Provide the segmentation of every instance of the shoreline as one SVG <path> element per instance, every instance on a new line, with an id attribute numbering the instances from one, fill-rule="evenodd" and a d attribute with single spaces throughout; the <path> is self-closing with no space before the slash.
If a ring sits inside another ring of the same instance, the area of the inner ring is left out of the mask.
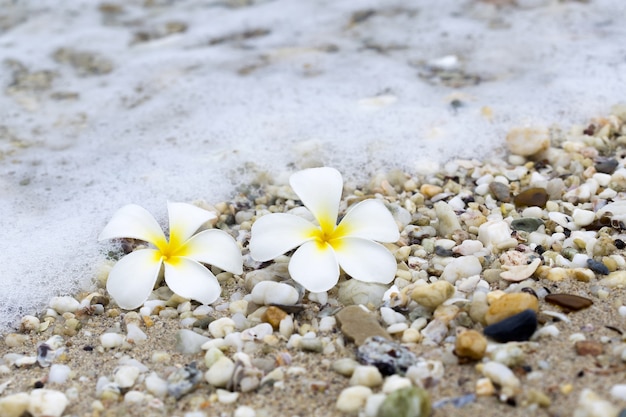
<path id="1" fill-rule="evenodd" d="M 592 417 L 601 415 L 589 410 L 598 406 L 608 416 L 626 411 L 626 388 L 623 384 L 626 361 L 624 284 L 626 280 L 621 212 L 602 212 L 604 205 L 621 200 L 626 189 L 626 170 L 621 159 L 626 136 L 626 110 L 616 107 L 613 115 L 564 132 L 529 129 L 509 133 L 509 158 L 501 163 L 451 160 L 443 171 L 420 177 L 404 173 L 380 174 L 358 188 L 344 187 L 341 209 L 365 197 L 383 198 L 402 230 L 399 243 L 387 246 L 397 259 L 396 295 L 382 303 L 380 286 L 357 285 L 346 277 L 329 293 L 310 300 L 306 294 L 295 306 L 282 306 L 277 329 L 258 338 L 245 331 L 268 322 L 267 306 L 256 305 L 248 299 L 251 290 L 258 281 L 276 280 L 293 285 L 286 275 L 286 255 L 269 264 L 254 263 L 246 254 L 250 225 L 259 214 L 285 211 L 297 205 L 288 186 L 268 186 L 256 197 L 245 196 L 213 206 L 220 214 L 215 226 L 229 231 L 244 249 L 244 275 L 217 274 L 222 286 L 222 299 L 209 308 L 173 296 L 164 286 L 154 290 L 149 314 L 121 311 L 110 302 L 104 290 L 56 299 L 52 309 L 22 323 L 22 331 L 3 333 L 0 345 L 0 409 L 9 402 L 18 408 L 40 388 L 61 392 L 68 402 L 59 415 L 76 416 L 184 416 L 233 415 L 237 417 L 284 415 L 315 416 L 376 415 L 376 402 L 389 397 L 388 392 L 367 404 L 365 396 L 344 407 L 355 407 L 353 412 L 338 411 L 338 400 L 351 383 L 350 373 L 357 367 L 355 345 L 334 318 L 344 305 L 365 303 L 394 341 L 408 348 L 424 366 L 396 381 L 371 375 L 356 384 L 379 394 L 405 383 L 423 388 L 435 405 L 432 416 L 482 415 L 486 417 L 527 415 Z M 502 294 L 520 293 L 530 287 L 538 298 L 538 331 L 530 342 L 490 343 L 479 361 L 460 358 L 454 353 L 457 336 L 465 329 L 484 330 L 484 314 Z M 415 288 L 441 280 L 454 283 L 456 293 L 429 309 L 416 301 Z M 590 307 L 568 313 L 545 300 L 546 294 L 574 294 L 593 301 Z M 520 384 L 514 388 L 480 370 L 488 362 L 502 363 Z M 534 219 L 535 232 L 513 227 L 509 236 L 481 227 L 491 221 L 496 226 L 522 219 Z M 518 202 L 518 196 L 529 187 L 543 189 L 544 208 L 533 205 L 537 200 Z M 46 340 L 56 355 L 37 359 L 37 346 Z M 480 392 L 460 408 L 444 402 Z M 490 379 L 492 392 L 476 388 L 478 380 Z M 196 372 L 185 367 L 195 361 L 202 377 L 191 384 Z M 225 358 L 236 366 L 210 371 Z M 529 275 L 519 267 L 531 265 L 536 258 L 541 261 Z M 574 214 L 574 209 L 593 213 L 591 220 Z M 587 350 L 577 349 L 576 341 L 588 340 Z M 437 320 L 443 324 L 443 333 L 432 331 Z M 196 388 L 175 398 L 189 383 Z M 59 402 L 50 400 L 50 416 Z M 513 277 L 505 280 L 500 274 L 508 270 Z M 478 263 L 480 272 L 466 275 Z M 226 323 L 216 329 L 208 323 Z M 583 393 L 588 389 L 601 398 Z M 472 247 L 462 242 L 481 242 Z M 183 329 L 204 337 L 198 339 Z"/>

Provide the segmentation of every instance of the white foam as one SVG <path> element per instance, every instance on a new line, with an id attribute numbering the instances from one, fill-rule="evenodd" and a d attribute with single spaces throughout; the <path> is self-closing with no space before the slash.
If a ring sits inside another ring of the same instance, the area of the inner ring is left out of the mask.
<path id="1" fill-rule="evenodd" d="M 517 2 L 525 7 L 497 7 L 486 2 L 449 0 L 415 8 L 402 1 L 298 2 L 283 0 L 254 2 L 250 7 L 224 7 L 239 2 L 155 2 L 157 6 L 144 8 L 141 1 L 120 2 L 124 12 L 107 20 L 93 1 L 58 1 L 18 2 L 0 1 L 0 61 L 17 60 L 32 72 L 45 70 L 56 71 L 50 90 L 0 95 L 0 200 L 3 247 L 0 255 L 3 289 L 0 293 L 0 326 L 5 329 L 18 314 L 33 313 L 54 295 L 73 293 L 89 284 L 107 246 L 96 241 L 97 234 L 118 207 L 134 201 L 164 219 L 166 201 L 204 200 L 215 202 L 231 198 L 261 169 L 286 179 L 284 172 L 319 162 L 339 168 L 348 178 L 362 178 L 381 169 L 396 168 L 418 171 L 455 156 L 478 157 L 495 153 L 510 126 L 586 123 L 589 118 L 608 113 L 609 107 L 624 98 L 626 65 L 619 39 L 625 39 L 626 29 L 619 21 L 625 6 L 621 0 L 604 0 L 587 3 L 546 0 Z M 455 88 L 427 82 L 417 74 L 428 72 L 425 65 L 454 54 L 466 72 L 483 80 L 478 85 Z M 113 72 L 97 76 L 78 76 L 71 65 L 55 62 L 52 54 L 60 47 L 98 53 L 114 62 Z M 162 30 L 165 22 L 187 22 L 188 30 L 148 42 L 132 43 L 137 33 Z M 266 36 L 227 40 L 210 46 L 211 40 L 256 29 L 270 30 Z M 371 8 L 379 11 L 358 24 L 349 24 L 353 13 Z M 0 74 L 0 84 L 5 90 L 16 80 L 7 64 Z M 54 92 L 79 92 L 78 100 L 52 100 Z M 491 121 L 481 114 L 483 106 L 494 112 Z M 449 104 L 456 98 L 464 104 L 455 111 Z"/>

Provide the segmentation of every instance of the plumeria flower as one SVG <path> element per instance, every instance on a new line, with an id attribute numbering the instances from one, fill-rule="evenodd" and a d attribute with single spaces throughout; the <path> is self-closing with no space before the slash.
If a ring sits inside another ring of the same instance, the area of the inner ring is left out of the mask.
<path id="1" fill-rule="evenodd" d="M 329 290 L 338 282 L 340 267 L 353 278 L 366 282 L 388 283 L 394 278 L 397 268 L 395 258 L 380 242 L 396 242 L 399 238 L 398 228 L 391 214 L 381 201 L 369 199 L 354 205 L 337 225 L 338 212 L 343 186 L 341 174 L 333 168 L 323 167 L 300 171 L 290 176 L 290 185 L 317 222 L 312 222 L 302 217 L 287 213 L 276 213 L 263 216 L 256 220 L 252 227 L 249 247 L 251 256 L 258 261 L 267 261 L 298 247 L 291 257 L 288 269 L 292 278 L 311 292 L 321 292 Z"/>
<path id="2" fill-rule="evenodd" d="M 137 250 L 120 259 L 110 271 L 107 283 L 107 290 L 121 308 L 131 310 L 140 306 L 148 299 L 163 268 L 166 283 L 172 291 L 182 297 L 196 300 L 204 304 L 211 304 L 218 298 L 221 292 L 220 286 L 216 278 L 208 268 L 201 264 L 211 264 L 223 270 L 238 274 L 242 273 L 242 258 L 241 251 L 232 237 L 222 230 L 210 229 L 194 234 L 203 224 L 216 217 L 213 213 L 187 203 L 168 203 L 169 223 L 170 228 L 169 241 L 153 216 L 141 206 L 130 204 L 119 209 L 101 233 L 98 240 L 121 238 L 132 238 L 148 242 L 151 247 Z"/>

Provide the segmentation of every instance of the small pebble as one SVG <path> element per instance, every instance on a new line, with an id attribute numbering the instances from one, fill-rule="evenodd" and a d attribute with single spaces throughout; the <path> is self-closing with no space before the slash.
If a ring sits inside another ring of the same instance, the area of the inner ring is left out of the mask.
<path id="1" fill-rule="evenodd" d="M 377 417 L 430 417 L 432 410 L 430 396 L 426 390 L 418 387 L 401 388 L 389 394 L 380 406 L 377 413 Z"/>
<path id="2" fill-rule="evenodd" d="M 381 325 L 373 314 L 366 311 L 360 306 L 352 305 L 354 306 L 348 306 L 339 311 L 335 316 L 340 325 L 341 330 L 348 340 L 353 340 L 357 345 L 361 345 L 369 338 L 373 336 L 378 336 L 384 338 L 390 339 L 391 337 Z"/>
<path id="3" fill-rule="evenodd" d="M 530 188 L 521 192 L 515 196 L 513 200 L 516 207 L 520 207 L 535 206 L 539 207 L 544 208 L 549 198 L 549 196 L 545 188 L 541 188 L 536 187 L 534 188 Z"/>
<path id="4" fill-rule="evenodd" d="M 368 387 L 373 388 L 381 385 L 383 381 L 383 377 L 377 367 L 373 366 L 366 366 L 360 365 L 355 368 L 351 377 L 349 384 L 352 386 L 359 385 Z"/>
<path id="5" fill-rule="evenodd" d="M 506 142 L 508 150 L 514 155 L 525 156 L 530 156 L 546 150 L 550 147 L 550 135 L 548 129 L 539 127 L 517 127 L 511 129 L 506 136 Z"/>
<path id="6" fill-rule="evenodd" d="M 123 344 L 124 340 L 123 336 L 117 333 L 106 333 L 102 335 L 101 334 L 100 339 L 101 345 L 105 348 L 110 349 L 119 347 Z"/>
<path id="7" fill-rule="evenodd" d="M 467 358 L 475 360 L 479 360 L 483 358 L 485 354 L 487 346 L 487 341 L 485 337 L 476 330 L 464 330 L 457 336 L 455 344 L 455 354 L 460 357 Z"/>
<path id="8" fill-rule="evenodd" d="M 376 366 L 382 375 L 404 374 L 409 367 L 417 361 L 417 357 L 407 348 L 397 343 L 378 336 L 369 338 L 357 349 L 356 355 L 359 363 Z"/>
<path id="9" fill-rule="evenodd" d="M 521 385 L 520 381 L 508 367 L 498 362 L 491 361 L 481 365 L 481 372 L 495 384 L 499 385 L 501 388 L 501 395 L 505 400 L 515 396 L 520 391 Z"/>
<path id="10" fill-rule="evenodd" d="M 211 385 L 218 388 L 225 388 L 228 384 L 235 370 L 235 364 L 230 358 L 226 357 L 222 357 L 217 360 L 205 374 L 205 380 Z"/>
<path id="11" fill-rule="evenodd" d="M 362 386 L 352 386 L 344 389 L 339 395 L 336 404 L 336 408 L 340 411 L 346 413 L 355 413 L 364 406 L 368 397 L 372 395 L 372 391 L 370 388 Z"/>
<path id="12" fill-rule="evenodd" d="M 167 393 L 176 399 L 180 398 L 184 395 L 194 390 L 202 380 L 202 373 L 197 369 L 195 361 L 190 364 L 176 370 L 167 378 Z"/>
<path id="13" fill-rule="evenodd" d="M 575 342 L 575 348 L 576 352 L 579 356 L 583 356 L 587 355 L 592 356 L 597 356 L 603 353 L 603 347 L 602 343 L 596 341 L 590 340 L 582 340 Z"/>
<path id="14" fill-rule="evenodd" d="M 281 309 L 275 306 L 269 306 L 262 315 L 261 320 L 266 323 L 268 323 L 276 330 L 278 330 L 280 323 L 287 315 L 287 313 Z"/>
<path id="15" fill-rule="evenodd" d="M 299 297 L 298 291 L 293 287 L 287 284 L 270 281 L 262 281 L 255 285 L 251 293 L 251 297 L 253 302 L 259 305 L 268 305 L 275 304 L 287 306 L 297 304 Z"/>
<path id="16" fill-rule="evenodd" d="M 69 402 L 66 396 L 63 392 L 46 389 L 35 389 L 31 392 L 29 405 L 27 411 L 34 417 L 61 417 Z"/>
<path id="17" fill-rule="evenodd" d="M 176 342 L 175 347 L 177 351 L 186 354 L 194 354 L 200 352 L 203 344 L 210 340 L 208 337 L 199 334 L 191 330 L 187 329 L 180 329 L 176 334 Z"/>
<path id="18" fill-rule="evenodd" d="M 605 265 L 601 262 L 597 261 L 593 259 L 588 259 L 587 262 L 587 266 L 593 271 L 598 274 L 603 275 L 608 275 L 610 272 L 606 265 Z"/>
<path id="19" fill-rule="evenodd" d="M 587 308 L 593 304 L 593 301 L 587 298 L 571 294 L 547 294 L 544 299 L 545 301 L 559 306 L 569 310 L 577 311 L 582 309 Z"/>
<path id="20" fill-rule="evenodd" d="M 430 309 L 434 309 L 440 305 L 454 294 L 455 288 L 450 282 L 443 280 L 439 280 L 431 284 L 416 286 L 410 293 L 412 299 L 418 303 Z"/>
<path id="21" fill-rule="evenodd" d="M 511 293 L 505 294 L 491 302 L 485 316 L 485 320 L 488 325 L 494 324 L 523 311 L 527 309 L 530 309 L 536 312 L 538 311 L 538 301 L 536 297 L 530 294 L 523 292 Z"/>

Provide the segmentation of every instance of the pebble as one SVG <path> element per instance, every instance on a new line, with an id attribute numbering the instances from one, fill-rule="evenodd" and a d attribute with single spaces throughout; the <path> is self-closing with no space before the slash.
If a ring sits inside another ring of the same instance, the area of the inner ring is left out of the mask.
<path id="1" fill-rule="evenodd" d="M 135 383 L 140 374 L 140 370 L 134 366 L 121 366 L 115 371 L 114 378 L 115 383 L 122 389 L 132 387 Z"/>
<path id="2" fill-rule="evenodd" d="M 500 248 L 511 240 L 511 230 L 508 223 L 502 220 L 492 220 L 480 225 L 478 229 L 478 238 L 486 248 Z"/>
<path id="3" fill-rule="evenodd" d="M 528 309 L 509 317 L 503 320 L 490 325 L 484 328 L 483 333 L 498 342 L 503 343 L 514 341 L 528 341 L 537 328 L 537 317 L 535 311 L 531 309 Z"/>
<path id="4" fill-rule="evenodd" d="M 546 150 L 550 147 L 550 135 L 548 129 L 537 127 L 516 127 L 518 128 L 513 128 L 507 133 L 506 140 L 506 144 L 508 149 L 512 154 L 522 156 L 530 156 Z"/>
<path id="5" fill-rule="evenodd" d="M 488 325 L 494 324 L 523 311 L 527 309 L 538 311 L 538 299 L 533 295 L 523 292 L 511 293 L 505 294 L 491 302 L 485 316 L 485 320 Z"/>
<path id="6" fill-rule="evenodd" d="M 126 325 L 127 331 L 126 337 L 129 342 L 137 344 L 144 343 L 147 339 L 147 335 L 141 330 L 137 324 L 133 323 L 130 323 Z"/>
<path id="7" fill-rule="evenodd" d="M 587 266 L 593 271 L 598 274 L 603 275 L 608 275 L 610 272 L 606 265 L 605 265 L 601 262 L 597 261 L 593 259 L 588 259 L 587 262 Z"/>
<path id="8" fill-rule="evenodd" d="M 110 349 L 120 347 L 123 343 L 125 339 L 121 334 L 115 333 L 105 333 L 100 336 L 100 340 L 101 344 L 104 348 Z"/>
<path id="9" fill-rule="evenodd" d="M 274 328 L 272 329 L 278 330 L 281 321 L 287 316 L 286 312 L 278 307 L 274 306 L 269 306 L 262 315 L 261 320 L 266 323 L 268 323 Z"/>
<path id="10" fill-rule="evenodd" d="M 28 339 L 27 335 L 15 333 L 11 333 L 7 335 L 6 335 L 4 339 L 4 342 L 7 347 L 14 348 L 22 346 Z"/>
<path id="11" fill-rule="evenodd" d="M 583 356 L 587 355 L 592 356 L 597 356 L 602 354 L 604 350 L 603 345 L 599 342 L 591 340 L 579 340 L 574 343 L 576 352 L 579 356 Z"/>
<path id="12" fill-rule="evenodd" d="M 411 387 L 413 382 L 408 378 L 397 375 L 392 375 L 385 378 L 382 389 L 382 392 L 387 393 L 387 394 L 402 388 Z"/>
<path id="13" fill-rule="evenodd" d="M 540 227 L 544 225 L 544 221 L 540 218 L 528 217 L 523 217 L 525 218 L 515 219 L 511 222 L 511 226 L 514 230 L 523 231 L 530 233 L 536 231 Z"/>
<path id="14" fill-rule="evenodd" d="M 347 377 L 351 377 L 354 371 L 359 364 L 357 361 L 351 358 L 341 358 L 332 363 L 332 370 L 342 375 Z"/>
<path id="15" fill-rule="evenodd" d="M 626 384 L 617 384 L 612 387 L 611 388 L 610 393 L 613 398 L 620 401 L 626 401 Z"/>
<path id="16" fill-rule="evenodd" d="M 36 317 L 31 315 L 27 315 L 23 317 L 22 318 L 20 322 L 20 327 L 22 331 L 27 332 L 36 331 L 38 330 L 40 325 L 40 320 Z"/>
<path id="17" fill-rule="evenodd" d="M 498 181 L 494 181 L 489 184 L 489 189 L 495 198 L 499 201 L 507 203 L 510 202 L 510 187 L 506 184 L 504 184 Z"/>
<path id="18" fill-rule="evenodd" d="M 49 306 L 58 313 L 61 314 L 68 312 L 74 313 L 81 307 L 80 302 L 74 298 L 70 296 L 62 296 L 58 297 L 53 297 L 50 301 Z"/>
<path id="19" fill-rule="evenodd" d="M 421 285 L 414 287 L 410 294 L 412 299 L 421 305 L 430 309 L 434 309 L 440 305 L 454 294 L 455 290 L 453 285 L 449 282 L 445 280 L 439 280 L 431 284 Z"/>
<path id="20" fill-rule="evenodd" d="M 388 289 L 388 285 L 364 282 L 354 279 L 350 279 L 339 284 L 338 299 L 344 306 L 359 305 L 373 306 L 375 308 L 379 307 L 382 303 L 383 296 Z"/>
<path id="21" fill-rule="evenodd" d="M 211 385 L 218 388 L 225 388 L 228 384 L 232 377 L 235 370 L 235 364 L 230 358 L 226 357 L 221 357 L 213 364 L 205 374 L 205 380 Z"/>
<path id="22" fill-rule="evenodd" d="M 514 397 L 520 391 L 521 387 L 520 381 L 508 367 L 498 362 L 491 361 L 481 365 L 481 371 L 483 375 L 491 380 L 495 384 L 499 385 L 501 388 L 501 399 L 507 400 L 506 399 Z"/>
<path id="23" fill-rule="evenodd" d="M 487 347 L 487 341 L 485 337 L 476 330 L 466 330 L 457 335 L 455 343 L 455 348 L 454 352 L 457 356 L 474 360 L 479 360 L 484 357 Z"/>
<path id="24" fill-rule="evenodd" d="M 549 294 L 545 296 L 544 300 L 549 303 L 557 305 L 564 308 L 568 310 L 577 311 L 586 308 L 590 307 L 593 303 L 593 301 L 587 298 L 579 296 L 572 294 L 562 294 Z"/>
<path id="25" fill-rule="evenodd" d="M 219 402 L 223 404 L 231 404 L 235 403 L 238 399 L 240 394 L 237 392 L 232 392 L 227 390 L 221 389 L 217 389 L 216 391 L 217 397 Z"/>
<path id="26" fill-rule="evenodd" d="M 180 398 L 184 395 L 194 390 L 202 380 L 202 372 L 198 370 L 195 362 L 191 362 L 190 364 L 176 370 L 167 378 L 167 393 L 171 396 L 178 400 Z"/>
<path id="27" fill-rule="evenodd" d="M 377 417 L 427 417 L 431 415 L 432 410 L 430 397 L 427 391 L 418 387 L 401 388 L 389 394 L 380 406 L 377 413 Z"/>
<path id="28" fill-rule="evenodd" d="M 164 398 L 168 391 L 168 385 L 167 381 L 161 378 L 153 371 L 144 381 L 147 391 L 151 394 L 158 398 Z M 177 394 L 179 392 L 174 389 L 174 390 Z"/>
<path id="29" fill-rule="evenodd" d="M 390 339 L 391 337 L 383 327 L 379 323 L 375 316 L 371 313 L 366 311 L 360 306 L 355 305 L 348 306 L 339 311 L 335 316 L 340 325 L 341 330 L 348 340 L 353 340 L 359 346 L 363 344 L 367 339 L 374 336 L 378 336 L 383 338 Z"/>
<path id="30" fill-rule="evenodd" d="M 340 411 L 346 413 L 355 413 L 364 406 L 368 397 L 372 395 L 372 391 L 370 388 L 362 386 L 352 386 L 344 389 L 339 395 L 336 404 L 336 408 Z"/>
<path id="31" fill-rule="evenodd" d="M 350 379 L 349 384 L 352 386 L 359 385 L 368 387 L 373 388 L 382 385 L 383 381 L 383 378 L 379 370 L 376 366 L 368 365 L 360 365 L 355 368 Z"/>
<path id="32" fill-rule="evenodd" d="M 30 403 L 30 395 L 24 392 L 19 393 L 5 396 L 0 399 L 0 415 L 4 417 L 21 417 L 26 411 Z"/>
<path id="33" fill-rule="evenodd" d="M 626 288 L 626 271 L 623 270 L 619 271 L 612 272 L 605 278 L 601 279 L 598 283 L 601 285 L 606 286 L 610 288 Z"/>
<path id="34" fill-rule="evenodd" d="M 176 334 L 176 340 L 175 349 L 179 352 L 186 354 L 194 354 L 200 352 L 202 349 L 202 345 L 211 339 L 210 338 L 199 334 L 191 330 L 187 329 L 180 329 Z"/>
<path id="35" fill-rule="evenodd" d="M 440 201 L 434 204 L 435 213 L 438 220 L 437 229 L 439 236 L 445 237 L 449 237 L 457 230 L 462 229 L 460 223 L 456 214 L 452 208 L 445 201 Z"/>
<path id="36" fill-rule="evenodd" d="M 34 417 L 61 417 L 69 402 L 65 394 L 59 391 L 46 389 L 34 389 L 30 395 L 30 399 L 27 411 Z"/>
<path id="37" fill-rule="evenodd" d="M 578 405 L 572 417 L 617 417 L 620 411 L 619 409 L 608 401 L 599 396 L 589 388 L 584 388 L 581 392 L 578 403 Z"/>
<path id="38" fill-rule="evenodd" d="M 66 383 L 71 373 L 71 369 L 69 366 L 62 364 L 53 364 L 50 369 L 48 376 L 48 383 L 62 384 Z"/>
<path id="39" fill-rule="evenodd" d="M 454 284 L 457 280 L 480 274 L 482 271 L 482 266 L 478 258 L 475 256 L 469 255 L 471 256 L 462 256 L 454 259 L 444 267 L 444 269 L 440 277 L 440 280 L 445 280 L 452 284 Z"/>
<path id="40" fill-rule="evenodd" d="M 218 319 L 211 322 L 208 328 L 210 333 L 212 337 L 217 338 L 223 338 L 227 335 L 234 332 L 236 328 L 236 323 L 232 318 L 228 317 L 223 317 Z M 206 339 L 200 344 L 202 344 L 208 340 L 208 338 L 204 338 Z"/>
<path id="41" fill-rule="evenodd" d="M 544 208 L 549 198 L 549 196 L 545 188 L 534 187 L 523 191 L 516 195 L 513 200 L 516 207 L 522 207 L 535 206 L 539 207 Z"/>
<path id="42" fill-rule="evenodd" d="M 268 305 L 275 304 L 287 306 L 297 304 L 299 297 L 299 293 L 294 287 L 287 284 L 270 281 L 263 281 L 256 284 L 252 290 L 251 294 L 251 298 L 253 302 L 259 305 Z"/>
<path id="43" fill-rule="evenodd" d="M 417 361 L 417 357 L 407 348 L 395 342 L 379 336 L 374 336 L 367 339 L 363 344 L 358 347 L 356 354 L 357 360 L 362 364 L 376 366 L 382 375 L 404 374 L 409 367 Z"/>

